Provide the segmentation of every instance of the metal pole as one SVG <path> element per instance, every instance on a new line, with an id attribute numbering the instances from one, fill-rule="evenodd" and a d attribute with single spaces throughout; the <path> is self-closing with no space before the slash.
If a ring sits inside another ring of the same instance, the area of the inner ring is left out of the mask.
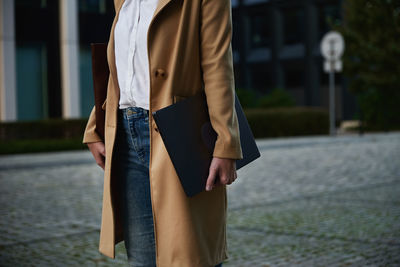
<path id="1" fill-rule="evenodd" d="M 335 91 L 334 72 L 334 65 L 333 67 L 334 62 L 332 60 L 331 65 L 331 69 L 329 75 L 329 100 L 330 120 L 330 135 L 332 136 L 336 135 L 335 124 Z"/>

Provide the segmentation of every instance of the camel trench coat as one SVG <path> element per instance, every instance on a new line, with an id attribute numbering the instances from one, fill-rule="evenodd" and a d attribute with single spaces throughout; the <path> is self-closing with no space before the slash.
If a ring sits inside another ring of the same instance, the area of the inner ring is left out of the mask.
<path id="1" fill-rule="evenodd" d="M 211 123 L 218 135 L 213 154 L 214 157 L 242 159 L 238 122 L 234 108 L 234 80 L 231 43 L 232 29 L 230 0 L 159 0 L 148 30 L 148 48 L 150 83 L 150 108 L 149 120 L 150 142 L 150 159 L 149 172 L 156 247 L 156 262 L 159 267 L 189 266 L 194 267 L 213 266 L 227 259 L 226 230 L 226 219 L 227 205 L 226 186 L 218 186 L 209 192 L 205 191 L 191 198 L 186 197 L 152 116 L 151 112 L 172 104 L 201 90 L 205 90 Z M 111 30 L 107 51 L 110 73 L 107 92 L 107 98 L 102 107 L 106 112 L 105 125 L 105 145 L 106 149 L 102 211 L 99 251 L 108 257 L 115 258 L 115 245 L 123 240 L 123 230 L 118 198 L 118 177 L 113 170 L 113 151 L 116 134 L 119 92 L 114 53 L 114 29 L 124 0 L 114 0 L 116 14 Z M 102 140 L 95 132 L 95 111 L 93 106 L 84 134 L 83 143 L 97 142 Z"/>

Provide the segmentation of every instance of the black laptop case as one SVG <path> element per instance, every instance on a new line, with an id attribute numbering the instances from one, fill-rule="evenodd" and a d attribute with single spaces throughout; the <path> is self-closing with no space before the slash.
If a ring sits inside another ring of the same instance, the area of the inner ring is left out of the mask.
<path id="1" fill-rule="evenodd" d="M 154 119 L 165 146 L 168 152 L 184 190 L 187 196 L 193 196 L 205 190 L 206 181 L 209 173 L 209 168 L 212 158 L 215 143 L 217 135 L 211 125 L 208 113 L 205 91 L 203 90 L 196 94 L 164 108 L 158 110 L 152 113 Z M 240 132 L 240 139 L 243 156 L 243 159 L 236 160 L 236 168 L 237 170 L 260 157 L 260 153 L 255 142 L 254 137 L 248 123 L 236 93 L 235 94 L 235 108 L 238 119 Z"/>

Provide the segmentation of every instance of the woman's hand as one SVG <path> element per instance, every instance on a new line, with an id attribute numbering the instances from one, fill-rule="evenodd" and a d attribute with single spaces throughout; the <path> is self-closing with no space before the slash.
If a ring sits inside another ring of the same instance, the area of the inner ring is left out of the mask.
<path id="1" fill-rule="evenodd" d="M 93 155 L 94 159 L 95 159 L 97 164 L 104 170 L 105 166 L 105 157 L 106 155 L 105 150 L 105 146 L 103 142 L 92 142 L 94 143 L 89 143 L 87 144 L 89 149 Z"/>
<path id="2" fill-rule="evenodd" d="M 230 184 L 235 181 L 237 177 L 236 168 L 236 160 L 234 159 L 213 157 L 212 161 L 211 162 L 209 171 L 209 175 L 207 179 L 206 188 L 207 191 L 211 191 L 216 183 L 217 186 L 218 185 L 225 184 Z M 219 178 L 217 181 L 215 179 Z"/>

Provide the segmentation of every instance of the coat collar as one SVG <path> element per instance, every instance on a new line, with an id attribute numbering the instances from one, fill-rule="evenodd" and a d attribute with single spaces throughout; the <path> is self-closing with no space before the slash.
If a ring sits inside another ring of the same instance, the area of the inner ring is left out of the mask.
<path id="1" fill-rule="evenodd" d="M 173 0 L 159 0 L 155 11 L 151 22 L 152 22 L 159 13 L 168 3 L 172 1 Z"/>

